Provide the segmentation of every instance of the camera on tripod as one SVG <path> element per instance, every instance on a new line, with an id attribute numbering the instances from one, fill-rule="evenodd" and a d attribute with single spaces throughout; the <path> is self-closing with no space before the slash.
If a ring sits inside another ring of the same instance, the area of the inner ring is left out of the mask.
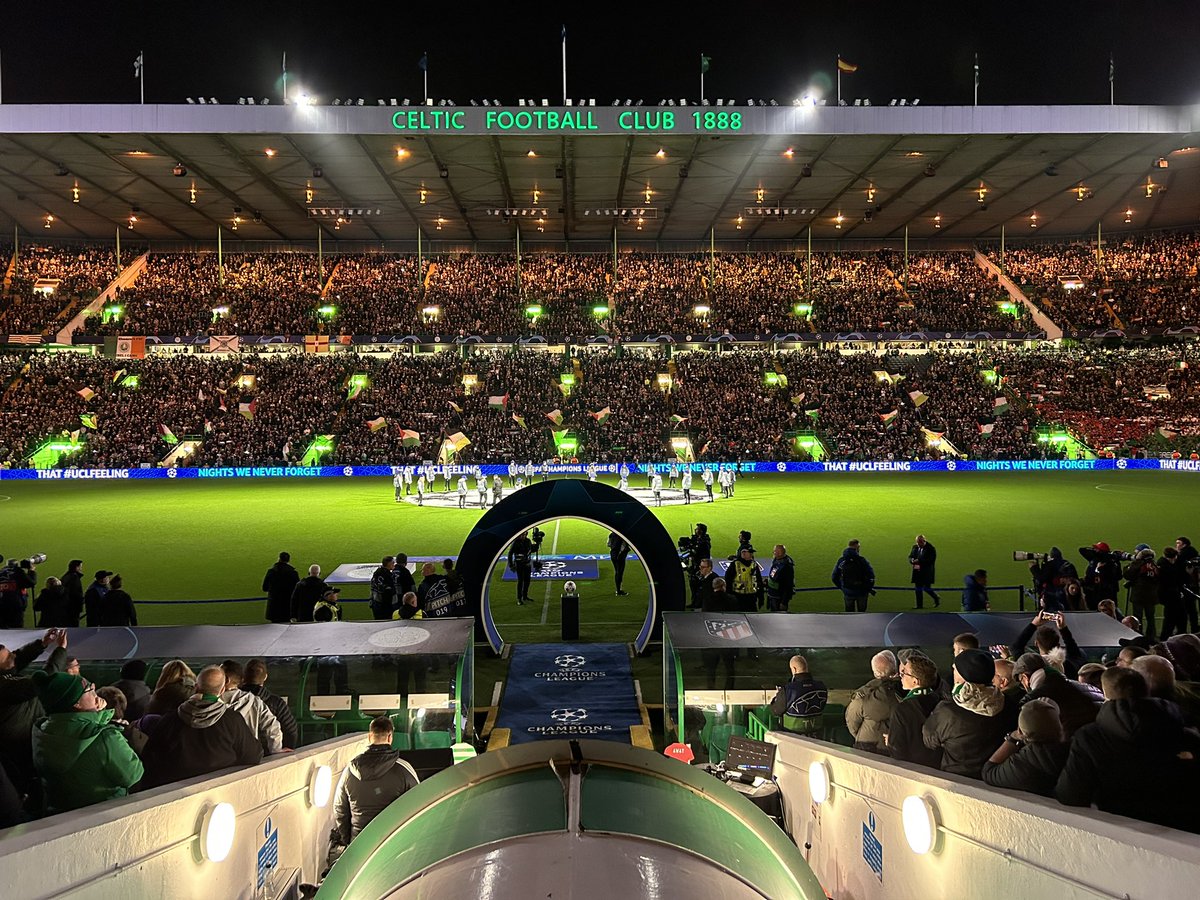
<path id="1" fill-rule="evenodd" d="M 545 538 L 545 532 L 535 526 L 530 533 L 530 540 L 535 551 L 539 549 Z"/>
<path id="2" fill-rule="evenodd" d="M 20 559 L 11 558 L 7 560 L 7 566 L 11 568 L 27 568 L 44 563 L 47 559 L 46 554 L 31 554 L 28 558 Z"/>
<path id="3" fill-rule="evenodd" d="M 1049 557 L 1048 553 L 1041 553 L 1025 551 L 1013 551 L 1012 556 L 1013 561 L 1032 561 L 1040 563 L 1046 562 Z"/>

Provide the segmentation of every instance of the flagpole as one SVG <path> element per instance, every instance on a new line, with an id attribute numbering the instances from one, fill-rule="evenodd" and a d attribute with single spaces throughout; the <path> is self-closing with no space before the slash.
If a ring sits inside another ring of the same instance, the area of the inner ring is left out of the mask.
<path id="1" fill-rule="evenodd" d="M 562 28 L 562 81 L 563 105 L 567 106 L 567 68 L 566 45 L 566 29 L 564 24 Z"/>
<path id="2" fill-rule="evenodd" d="M 222 229 L 218 225 L 218 239 L 217 243 L 218 259 L 218 277 L 220 286 L 224 288 L 223 250 L 222 243 Z"/>
<path id="3" fill-rule="evenodd" d="M 319 222 L 317 226 L 318 232 L 318 271 L 320 287 L 323 287 L 324 278 L 323 277 L 323 238 L 322 229 Z"/>
<path id="4" fill-rule="evenodd" d="M 705 99 L 704 80 L 704 55 L 702 50 L 701 55 L 700 78 L 700 99 L 702 105 Z"/>
<path id="5" fill-rule="evenodd" d="M 427 104 L 429 99 L 428 82 L 428 58 L 427 51 L 423 51 L 423 57 L 424 65 L 423 69 L 424 99 Z"/>
<path id="6" fill-rule="evenodd" d="M 841 69 L 840 62 L 841 58 L 839 52 L 835 63 L 835 67 L 837 74 L 837 105 L 841 107 Z"/>
<path id="7" fill-rule="evenodd" d="M 286 51 L 283 51 L 282 58 L 282 75 L 283 97 L 283 102 L 285 106 L 287 103 L 287 80 L 286 57 Z"/>
<path id="8" fill-rule="evenodd" d="M 1115 71 L 1113 54 L 1110 52 L 1109 80 L 1110 84 L 1110 105 L 1115 105 Z"/>
<path id="9" fill-rule="evenodd" d="M 139 74 L 140 96 L 140 101 L 144 106 L 144 51 L 139 51 Z"/>
<path id="10" fill-rule="evenodd" d="M 978 106 L 978 92 L 980 77 L 980 72 L 978 60 L 978 53 L 975 53 L 974 58 L 974 101 L 973 105 Z"/>

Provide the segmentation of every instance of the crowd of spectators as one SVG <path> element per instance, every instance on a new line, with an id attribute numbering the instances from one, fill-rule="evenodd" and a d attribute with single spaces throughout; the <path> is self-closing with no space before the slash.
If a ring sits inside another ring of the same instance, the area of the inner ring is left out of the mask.
<path id="1" fill-rule="evenodd" d="M 144 250 L 123 247 L 119 266 L 115 249 L 111 246 L 22 243 L 19 248 L 16 267 L 0 301 L 0 334 L 38 334 L 66 324 L 70 317 L 104 290 L 118 273 Z M 50 291 L 35 291 L 34 286 L 42 279 L 58 282 Z M 2 256 L 3 264 L 7 268 L 12 251 Z"/>
<path id="2" fill-rule="evenodd" d="M 1200 261 L 1200 234 L 1181 232 L 1108 238 L 1098 255 L 1096 245 L 1081 242 L 1046 244 L 1006 250 L 1003 263 L 1009 274 L 1037 303 L 1044 305 L 1052 320 L 1069 331 L 1120 326 L 1134 332 L 1143 328 L 1176 327 L 1200 323 L 1200 296 L 1197 291 L 1197 266 Z M 999 263 L 999 251 L 991 252 L 992 258 Z"/>
<path id="3" fill-rule="evenodd" d="M 1066 618 L 1039 613 L 1010 647 L 996 648 L 999 658 L 981 648 L 973 632 L 955 637 L 950 677 L 940 675 L 934 661 L 920 649 L 880 652 L 871 659 L 872 679 L 853 693 L 844 715 L 856 748 L 985 782 L 993 787 L 1025 791 L 1056 799 L 1068 806 L 1088 807 L 1198 833 L 1200 824 L 1194 813 L 1200 787 L 1200 637 L 1183 633 L 1158 644 L 1148 638 L 1124 639 L 1110 662 L 1088 663 L 1071 634 Z M 1173 787 L 1170 799 L 1129 777 L 1129 773 L 1153 772 Z"/>
<path id="4" fill-rule="evenodd" d="M 461 432 L 471 441 L 458 454 L 459 462 L 544 461 L 558 456 L 551 431 L 570 430 L 583 462 L 647 461 L 672 456 L 671 438 L 687 437 L 698 460 L 803 459 L 822 454 L 833 460 L 914 460 L 952 457 L 1042 459 L 1067 453 L 1071 442 L 1050 442 L 1047 433 L 1064 429 L 1086 447 L 1113 454 L 1163 456 L 1200 452 L 1199 388 L 1191 376 L 1200 364 L 1200 353 L 1184 346 L 1168 348 L 990 349 L 986 351 L 903 353 L 750 350 L 678 351 L 669 357 L 653 349 L 591 348 L 571 357 L 538 349 L 396 354 L 190 354 L 123 360 L 78 354 L 0 356 L 0 390 L 6 413 L 0 420 L 0 466 L 18 467 L 51 438 L 79 446 L 58 464 L 115 469 L 159 464 L 184 441 L 190 442 L 174 465 L 298 465 L 317 436 L 334 436 L 331 464 L 399 464 L 439 458 L 446 438 Z M 798 446 L 796 438 L 815 437 L 821 446 Z M 419 442 L 405 445 L 405 431 L 418 432 Z"/>
<path id="5" fill-rule="evenodd" d="M 615 337 L 664 332 L 688 334 L 767 334 L 797 331 L 1027 330 L 1031 322 L 999 311 L 1003 293 L 964 251 L 910 255 L 905 293 L 903 256 L 886 252 L 801 254 L 779 253 L 666 254 L 626 251 L 614 260 L 606 254 L 514 253 L 462 253 L 430 257 L 377 253 L 326 257 L 321 264 L 312 252 L 225 253 L 223 282 L 215 252 L 152 254 L 143 273 L 119 295 L 120 316 L 90 315 L 84 330 L 94 334 L 380 334 L 401 333 L 584 336 L 604 333 Z M 0 319 L 0 329 L 47 328 L 63 306 L 62 296 L 94 297 L 116 273 L 112 251 L 80 248 L 72 255 L 32 248 L 23 266 L 51 273 L 73 272 L 54 298 L 32 294 L 30 279 L 17 278 Z"/>
<path id="6" fill-rule="evenodd" d="M 1151 454 L 1190 453 L 1200 447 L 1200 414 L 1196 413 L 1200 386 L 1192 376 L 1200 365 L 1200 354 L 1186 344 L 1154 348 L 1106 348 L 1082 346 L 1051 352 L 1019 350 L 998 351 L 992 357 L 1007 389 L 1027 403 L 1041 421 L 1066 425 L 1093 449 L 1124 453 L 1136 450 Z"/>
<path id="7" fill-rule="evenodd" d="M 92 666 L 67 655 L 68 635 L 66 628 L 51 628 L 44 636 L 16 649 L 0 646 L 0 828 L 45 815 L 62 813 L 143 790 L 233 767 L 258 764 L 265 756 L 285 752 L 298 746 L 298 728 L 286 701 L 266 690 L 267 664 L 261 659 L 207 666 L 196 673 L 181 659 L 164 663 L 153 690 L 146 680 L 148 666 L 140 660 L 126 661 L 112 686 L 99 686 L 90 676 Z M 46 650 L 52 651 L 43 666 L 33 664 Z"/>

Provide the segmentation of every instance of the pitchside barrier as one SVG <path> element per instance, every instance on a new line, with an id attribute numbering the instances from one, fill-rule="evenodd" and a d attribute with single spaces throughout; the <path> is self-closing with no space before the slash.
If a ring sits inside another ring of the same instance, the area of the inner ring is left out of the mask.
<path id="1" fill-rule="evenodd" d="M 697 472 L 730 468 L 744 474 L 785 473 L 961 472 L 1096 471 L 1138 470 L 1200 472 L 1200 460 L 1115 458 L 1088 460 L 947 460 L 901 461 L 779 462 L 764 461 L 727 463 L 714 462 L 679 464 L 679 469 Z M 152 467 L 112 469 L 0 469 L 0 480 L 66 480 L 185 479 L 391 477 L 405 466 L 292 466 L 177 468 Z M 451 475 L 474 473 L 508 476 L 508 464 L 487 464 L 424 467 L 439 477 L 448 469 Z M 586 475 L 590 469 L 587 464 L 561 464 L 541 466 L 534 464 L 535 475 Z M 668 463 L 631 463 L 625 463 L 631 475 L 655 471 L 667 473 Z M 597 475 L 617 475 L 622 464 L 595 464 Z"/>

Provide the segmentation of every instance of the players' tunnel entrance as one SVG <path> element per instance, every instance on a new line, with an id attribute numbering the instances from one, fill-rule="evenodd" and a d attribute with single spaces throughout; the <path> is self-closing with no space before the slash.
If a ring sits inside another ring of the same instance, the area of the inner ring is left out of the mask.
<path id="1" fill-rule="evenodd" d="M 475 612 L 478 627 L 496 652 L 500 652 L 505 642 L 494 619 L 489 588 L 490 574 L 516 536 L 557 519 L 579 519 L 619 534 L 630 546 L 649 576 L 646 617 L 633 644 L 638 652 L 661 633 L 661 612 L 685 609 L 685 583 L 676 548 L 668 532 L 651 510 L 616 488 L 600 482 L 560 480 L 535 484 L 514 493 L 484 514 L 467 537 L 459 553 L 458 568 L 464 583 L 466 604 Z"/>

